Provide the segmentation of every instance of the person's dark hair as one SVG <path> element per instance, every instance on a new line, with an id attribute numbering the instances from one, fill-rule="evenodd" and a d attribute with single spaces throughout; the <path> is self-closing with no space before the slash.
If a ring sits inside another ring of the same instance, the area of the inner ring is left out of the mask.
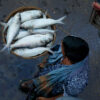
<path id="1" fill-rule="evenodd" d="M 86 41 L 78 37 L 71 36 L 68 36 L 64 37 L 64 38 L 62 42 L 65 56 L 64 54 L 65 57 L 66 55 L 71 62 L 72 64 L 73 62 L 73 64 L 78 62 L 84 59 L 89 53 L 89 47 L 87 43 L 88 42 L 84 42 Z"/>

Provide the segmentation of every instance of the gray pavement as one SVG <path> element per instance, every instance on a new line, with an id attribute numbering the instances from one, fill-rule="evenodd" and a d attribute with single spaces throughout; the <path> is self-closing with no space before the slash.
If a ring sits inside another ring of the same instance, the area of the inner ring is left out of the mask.
<path id="1" fill-rule="evenodd" d="M 58 28 L 56 43 L 60 43 L 63 37 L 69 33 L 72 35 L 78 36 L 84 39 L 89 43 L 90 49 L 90 61 L 89 59 L 90 66 L 89 79 L 89 83 L 87 87 L 79 96 L 85 100 L 100 100 L 100 85 L 99 87 L 100 81 L 100 66 L 99 68 L 100 62 L 100 39 L 98 36 L 98 30 L 93 26 L 89 23 L 89 20 L 92 9 L 91 5 L 93 1 L 94 0 L 0 0 L 0 20 L 4 21 L 4 20 L 9 13 L 19 7 L 24 6 L 36 6 L 48 11 L 48 12 L 51 16 L 51 17 L 56 19 L 61 17 L 65 15 L 67 15 L 67 17 L 65 20 L 65 24 L 61 26 L 59 25 L 57 25 L 57 30 Z M 41 58 L 36 59 L 26 60 L 11 54 L 5 51 L 5 52 L 0 53 L 0 100 L 25 100 L 26 95 L 22 93 L 18 90 L 19 81 L 22 79 L 31 78 L 34 74 L 37 69 L 36 65 L 41 61 Z M 2 35 L 0 35 L 0 50 L 3 46 Z M 64 30 L 59 30 L 62 29 Z"/>

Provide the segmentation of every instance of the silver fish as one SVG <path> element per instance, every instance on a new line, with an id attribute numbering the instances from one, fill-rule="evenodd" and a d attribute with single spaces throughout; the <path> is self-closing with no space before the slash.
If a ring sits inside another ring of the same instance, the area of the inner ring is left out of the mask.
<path id="1" fill-rule="evenodd" d="M 34 34 L 42 34 L 51 33 L 55 33 L 55 30 L 47 29 L 34 29 L 32 30 L 33 29 L 26 31 L 28 30 L 20 30 L 18 34 L 15 38 L 15 40 L 20 39 L 26 36 Z"/>
<path id="2" fill-rule="evenodd" d="M 21 15 L 21 23 L 25 22 L 26 21 L 39 17 L 42 15 L 42 11 L 38 10 L 31 10 L 29 11 L 25 11 L 20 13 Z M 9 27 L 12 22 L 14 16 L 10 18 L 7 23 L 1 22 L 0 23 L 3 27 L 4 25 L 3 34 L 7 28 L 8 27 Z"/>
<path id="3" fill-rule="evenodd" d="M 56 20 L 49 18 L 47 19 L 43 18 L 31 20 L 25 22 L 21 24 L 21 27 L 24 28 L 28 29 L 33 28 L 40 28 L 48 26 L 55 24 L 63 24 L 62 20 L 63 20 L 67 17 L 65 16 L 63 17 L 62 17 L 57 20 Z"/>
<path id="4" fill-rule="evenodd" d="M 51 52 L 49 53 L 53 53 L 54 52 L 49 49 L 51 48 L 40 47 L 36 47 L 38 48 L 28 49 L 29 48 L 22 49 L 18 49 L 14 50 L 14 53 L 22 57 L 29 57 L 27 58 L 37 56 L 45 52 L 46 51 Z"/>
<path id="5" fill-rule="evenodd" d="M 21 23 L 22 23 L 29 20 L 39 17 L 42 15 L 42 11 L 38 10 L 29 10 L 31 11 L 27 11 L 21 12 Z"/>
<path id="6" fill-rule="evenodd" d="M 47 34 L 42 34 L 30 35 L 23 38 L 17 41 L 13 44 L 12 44 L 10 48 L 13 49 L 13 48 L 22 47 L 29 47 L 33 48 L 46 45 L 48 43 L 52 41 L 53 39 L 53 35 L 49 33 Z"/>
<path id="7" fill-rule="evenodd" d="M 13 19 L 13 21 L 9 27 L 7 31 L 7 35 L 6 39 L 7 43 L 3 49 L 0 51 L 6 50 L 4 49 L 9 48 L 14 38 L 18 32 L 20 28 L 20 14 L 18 12 Z"/>
<path id="8" fill-rule="evenodd" d="M 26 36 L 31 35 L 31 33 L 29 31 L 25 30 L 20 30 L 18 34 L 15 38 L 15 40 L 20 39 Z"/>

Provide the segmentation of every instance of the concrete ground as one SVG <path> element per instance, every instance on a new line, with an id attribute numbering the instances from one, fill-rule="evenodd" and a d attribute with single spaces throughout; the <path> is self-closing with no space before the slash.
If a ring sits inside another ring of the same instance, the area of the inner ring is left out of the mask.
<path id="1" fill-rule="evenodd" d="M 60 25 L 56 28 L 58 29 L 57 33 L 57 36 L 56 43 L 60 43 L 63 37 L 69 33 L 72 35 L 78 36 L 84 39 L 89 43 L 90 49 L 90 62 L 89 60 L 90 66 L 89 79 L 89 83 L 86 89 L 79 96 L 85 100 L 100 100 L 100 85 L 99 87 L 100 81 L 100 66 L 99 68 L 100 62 L 100 39 L 98 36 L 98 30 L 93 26 L 89 23 L 89 19 L 91 14 L 92 9 L 91 5 L 92 5 L 93 0 L 0 0 L 0 20 L 4 21 L 4 20 L 9 13 L 19 7 L 24 6 L 36 6 L 48 11 L 48 12 L 52 17 L 56 19 L 61 17 L 65 15 L 67 15 L 67 17 L 65 20 L 64 25 L 60 26 Z M 25 100 L 26 95 L 22 93 L 18 90 L 19 81 L 22 79 L 31 78 L 34 74 L 35 73 L 37 64 L 41 61 L 41 58 L 28 60 L 23 59 L 14 55 L 10 54 L 7 52 L 4 52 L 0 53 L 0 100 Z M 0 50 L 3 46 L 2 35 L 0 35 Z M 0 28 L 1 30 L 1 26 Z"/>

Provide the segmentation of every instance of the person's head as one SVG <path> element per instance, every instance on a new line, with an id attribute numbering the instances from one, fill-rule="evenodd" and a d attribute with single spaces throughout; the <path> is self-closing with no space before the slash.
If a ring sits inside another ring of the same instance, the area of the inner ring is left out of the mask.
<path id="1" fill-rule="evenodd" d="M 89 47 L 86 41 L 78 37 L 71 36 L 67 36 L 63 38 L 65 39 L 62 40 L 62 52 L 64 57 L 66 58 L 67 57 L 70 61 L 72 64 L 82 61 L 87 55 L 88 57 L 89 51 Z"/>

